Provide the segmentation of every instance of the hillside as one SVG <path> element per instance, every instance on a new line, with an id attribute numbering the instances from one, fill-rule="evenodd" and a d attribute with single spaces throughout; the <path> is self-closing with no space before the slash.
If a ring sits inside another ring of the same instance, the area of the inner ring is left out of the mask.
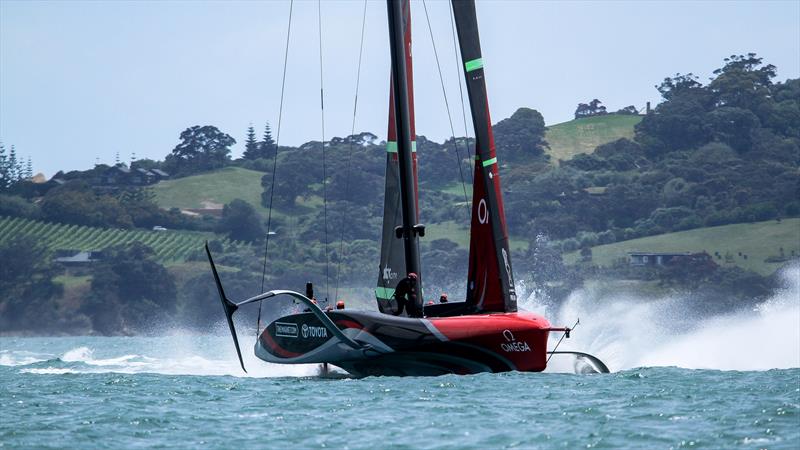
<path id="1" fill-rule="evenodd" d="M 149 246 L 155 251 L 157 260 L 166 263 L 183 261 L 191 254 L 201 249 L 205 240 L 213 238 L 212 233 L 206 233 L 183 231 L 157 231 L 112 229 L 62 224 L 56 224 L 33 220 L 0 216 L 0 244 L 13 236 L 32 236 L 52 250 L 100 250 L 117 245 L 135 242 L 140 242 Z M 228 245 L 230 241 L 224 240 L 223 244 Z"/>
<path id="2" fill-rule="evenodd" d="M 708 252 L 720 266 L 734 265 L 765 275 L 770 275 L 784 263 L 767 263 L 765 259 L 779 255 L 781 246 L 786 256 L 791 255 L 792 250 L 800 256 L 800 218 L 781 220 L 718 226 L 664 234 L 592 247 L 592 263 L 601 266 L 610 266 L 618 259 L 627 257 L 627 252 L 638 251 L 665 252 Z M 579 258 L 578 251 L 564 255 L 565 263 L 574 264 Z M 733 259 L 726 262 L 725 254 L 730 254 Z M 719 252 L 720 258 L 714 255 Z"/>
<path id="3" fill-rule="evenodd" d="M 570 159 L 580 153 L 592 153 L 597 146 L 622 138 L 632 138 L 634 134 L 634 126 L 640 122 L 643 117 L 632 115 L 619 115 L 613 114 L 578 119 L 549 126 L 545 135 L 545 139 L 551 147 L 547 152 L 554 161 Z"/>
<path id="4" fill-rule="evenodd" d="M 219 208 L 237 198 L 247 201 L 258 210 L 263 210 L 259 199 L 263 190 L 261 184 L 262 172 L 236 167 L 227 167 L 222 169 L 197 175 L 160 182 L 153 187 L 158 205 L 163 208 L 198 209 L 214 209 Z"/>
<path id="5" fill-rule="evenodd" d="M 226 168 L 191 176 L 159 182 L 153 188 L 157 202 L 162 208 L 199 209 L 216 209 L 236 198 L 247 201 L 263 214 L 267 211 L 261 204 L 261 179 L 265 173 L 238 167 L 226 167 Z M 624 137 L 633 138 L 633 127 L 641 120 L 641 116 L 606 115 L 575 120 L 554 125 L 548 127 L 545 137 L 551 148 L 547 152 L 554 160 L 571 158 L 578 153 L 590 153 L 599 145 Z M 453 183 L 442 191 L 461 196 L 463 192 L 460 183 Z"/>

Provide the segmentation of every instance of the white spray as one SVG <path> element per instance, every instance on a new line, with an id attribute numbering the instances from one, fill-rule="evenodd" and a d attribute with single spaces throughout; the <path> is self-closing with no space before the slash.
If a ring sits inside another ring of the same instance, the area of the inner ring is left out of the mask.
<path id="1" fill-rule="evenodd" d="M 546 314 L 553 325 L 571 325 L 580 317 L 580 324 L 570 339 L 564 340 L 559 350 L 585 351 L 599 357 L 614 371 L 647 366 L 674 366 L 692 369 L 745 370 L 759 370 L 800 367 L 800 266 L 795 265 L 781 272 L 783 286 L 770 299 L 756 308 L 708 318 L 690 317 L 686 303 L 691 299 L 680 297 L 646 298 L 629 295 L 611 295 L 591 289 L 583 289 L 573 292 L 557 312 L 548 312 L 534 294 L 520 305 L 525 309 Z"/>

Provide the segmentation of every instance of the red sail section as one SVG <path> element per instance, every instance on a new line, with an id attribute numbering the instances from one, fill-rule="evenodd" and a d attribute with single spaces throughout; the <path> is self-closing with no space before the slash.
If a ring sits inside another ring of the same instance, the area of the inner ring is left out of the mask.
<path id="1" fill-rule="evenodd" d="M 513 312 L 517 310 L 516 299 L 499 173 L 489 109 L 474 0 L 454 0 L 452 4 L 464 68 L 465 78 L 475 134 L 475 168 L 467 297 L 467 303 L 479 312 Z"/>
<path id="2" fill-rule="evenodd" d="M 502 237 L 507 240 L 507 233 L 500 184 L 500 178 L 497 164 L 493 164 L 483 167 L 483 161 L 490 161 L 496 157 L 494 140 L 491 126 L 488 124 L 488 157 L 482 160 L 476 158 L 473 190 L 472 213 L 470 236 L 470 249 L 468 279 L 468 301 L 483 311 L 506 311 L 506 303 L 503 292 L 502 275 L 500 271 L 500 263 L 506 266 L 506 261 L 498 262 L 498 254 L 503 254 L 503 249 L 498 250 L 498 246 L 492 230 L 492 220 L 491 207 L 487 200 L 488 194 L 484 177 L 484 170 L 488 171 L 488 177 L 493 181 L 492 186 L 496 200 L 495 207 L 498 213 Z M 486 114 L 487 120 L 491 120 L 487 109 Z M 506 273 L 511 273 L 509 268 Z"/>

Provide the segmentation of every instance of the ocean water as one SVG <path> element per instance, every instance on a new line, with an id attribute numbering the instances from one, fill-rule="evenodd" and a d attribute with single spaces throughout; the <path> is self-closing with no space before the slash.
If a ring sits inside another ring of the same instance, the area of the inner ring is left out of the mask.
<path id="1" fill-rule="evenodd" d="M 708 318 L 684 317 L 687 298 L 606 298 L 589 291 L 577 291 L 561 309 L 548 315 L 554 323 L 571 325 L 578 316 L 582 323 L 560 349 L 585 350 L 602 358 L 612 370 L 611 374 L 575 375 L 569 361 L 554 361 L 545 373 L 480 374 L 475 376 L 335 378 L 320 378 L 317 366 L 279 366 L 258 361 L 246 343 L 244 350 L 248 374 L 241 371 L 224 324 L 206 335 L 166 329 L 160 337 L 74 337 L 0 338 L 0 448 L 151 448 L 427 448 L 747 448 L 800 449 L 800 269 L 784 273 L 786 287 L 759 308 Z M 529 309 L 540 308 L 533 297 L 522 304 Z M 254 337 L 241 335 L 239 341 L 252 344 Z"/>

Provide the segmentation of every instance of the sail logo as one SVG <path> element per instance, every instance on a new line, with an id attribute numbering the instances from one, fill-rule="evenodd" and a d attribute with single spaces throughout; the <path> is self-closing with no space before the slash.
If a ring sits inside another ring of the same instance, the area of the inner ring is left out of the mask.
<path id="1" fill-rule="evenodd" d="M 486 224 L 488 221 L 488 208 L 485 199 L 481 199 L 478 205 L 477 212 L 478 216 L 478 220 L 480 224 Z"/>
<path id="2" fill-rule="evenodd" d="M 531 350 L 529 344 L 525 341 L 516 341 L 514 335 L 510 330 L 507 329 L 503 331 L 503 336 L 507 342 L 501 343 L 501 347 L 506 353 L 513 352 L 530 352 Z"/>
<path id="3" fill-rule="evenodd" d="M 397 278 L 397 272 L 393 271 L 390 267 L 387 266 L 387 267 L 383 269 L 383 279 L 388 281 Z"/>
<path id="4" fill-rule="evenodd" d="M 327 332 L 327 328 L 323 327 L 309 326 L 307 324 L 303 324 L 301 328 L 302 338 L 327 338 L 328 336 Z"/>
<path id="5" fill-rule="evenodd" d="M 292 323 L 275 322 L 275 334 L 277 337 L 281 337 L 298 338 L 298 328 L 296 323 Z"/>
<path id="6" fill-rule="evenodd" d="M 508 255 L 505 249 L 504 247 L 501 251 L 504 262 L 505 269 L 508 276 L 511 287 L 509 288 L 513 290 L 513 276 L 511 272 L 511 269 L 510 264 L 508 259 Z"/>

